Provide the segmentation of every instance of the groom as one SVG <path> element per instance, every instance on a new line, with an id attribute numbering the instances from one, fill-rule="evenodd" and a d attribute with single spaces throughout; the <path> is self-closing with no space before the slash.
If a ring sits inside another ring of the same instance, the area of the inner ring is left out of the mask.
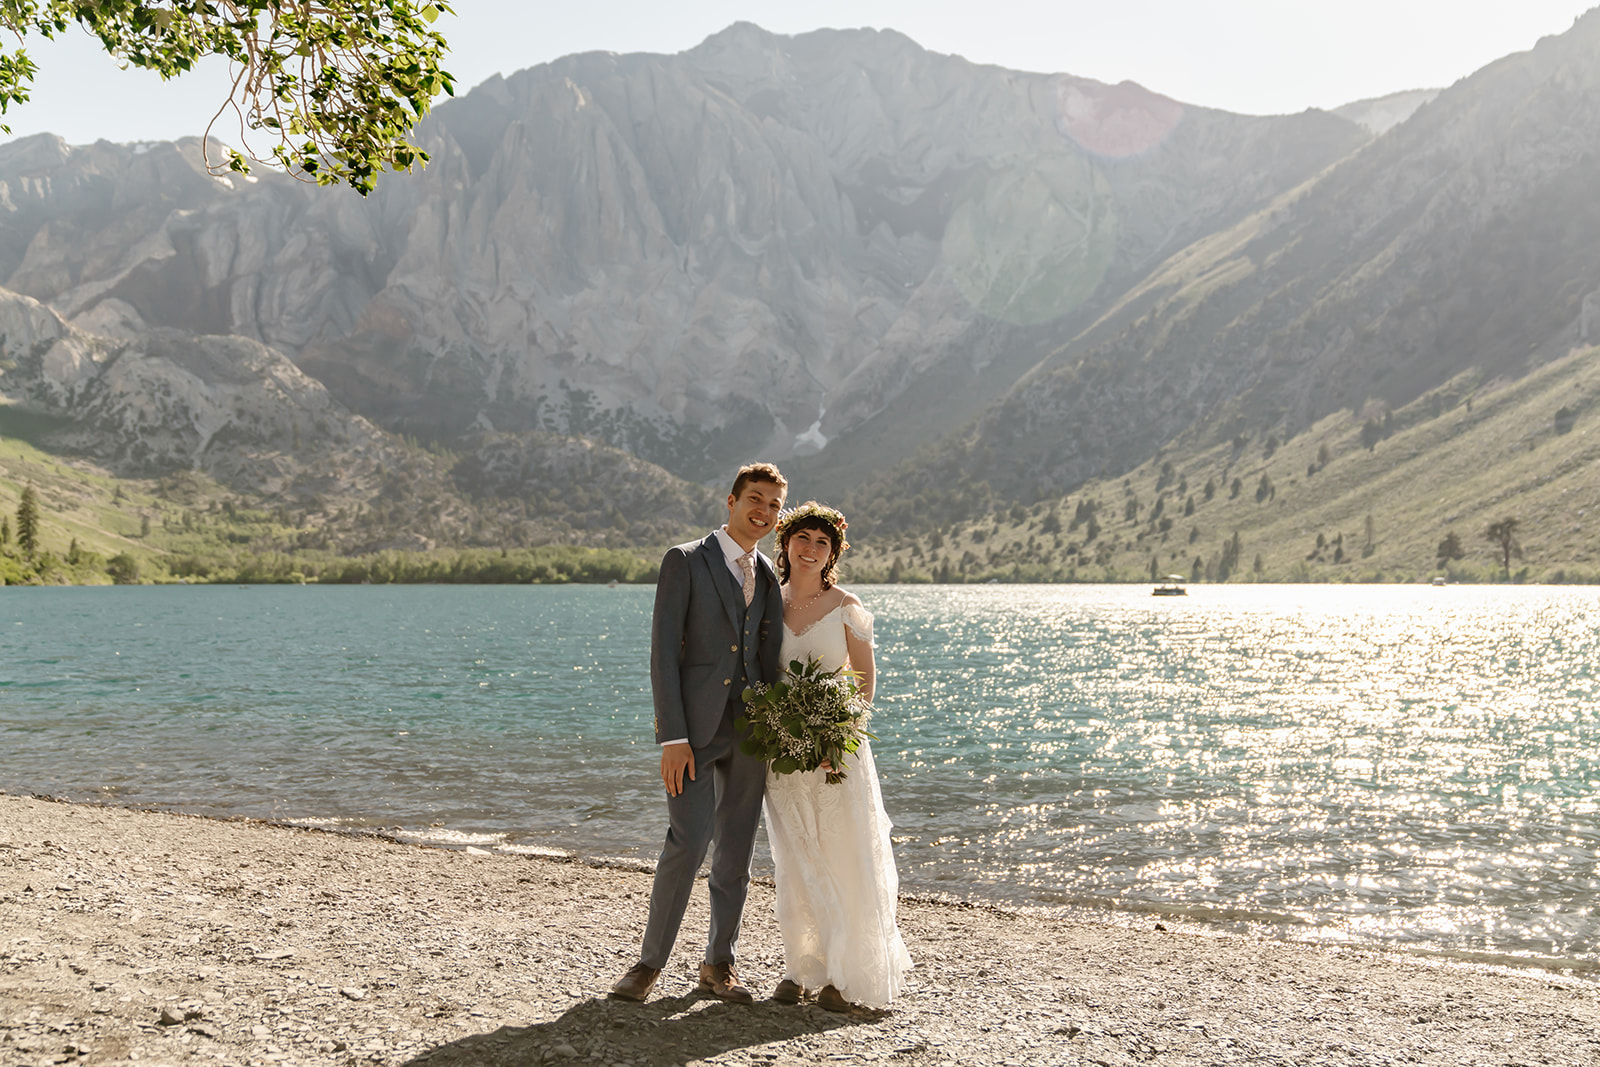
<path id="1" fill-rule="evenodd" d="M 736 973 L 734 958 L 765 784 L 766 763 L 741 751 L 733 723 L 743 712 L 742 691 L 757 681 L 775 682 L 779 668 L 783 598 L 771 562 L 755 550 L 757 542 L 775 527 L 788 485 L 775 465 L 753 464 L 740 467 L 727 501 L 728 523 L 701 541 L 674 546 L 663 557 L 656 591 L 651 642 L 651 674 L 657 742 L 661 745 L 661 773 L 667 792 L 669 828 L 656 871 L 640 960 L 611 988 L 613 997 L 641 1001 L 647 998 L 672 950 L 699 867 L 709 847 L 713 846 L 710 874 L 710 931 L 698 988 L 730 1002 L 750 1003 L 753 998 Z"/>

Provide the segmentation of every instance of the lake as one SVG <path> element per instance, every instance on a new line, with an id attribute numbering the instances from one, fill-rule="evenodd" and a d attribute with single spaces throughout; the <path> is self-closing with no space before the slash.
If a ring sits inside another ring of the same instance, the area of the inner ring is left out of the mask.
<path id="1" fill-rule="evenodd" d="M 1150 598 L 1148 586 L 858 587 L 877 619 L 879 680 L 874 742 L 905 892 L 1116 917 L 1151 913 L 1247 928 L 1263 934 L 1549 961 L 1600 972 L 1600 593 L 1587 588 L 1195 585 L 1187 598 Z M 387 832 L 418 842 L 653 861 L 665 829 L 646 671 L 651 587 L 219 587 L 0 588 L 0 789 L 108 803 Z"/>

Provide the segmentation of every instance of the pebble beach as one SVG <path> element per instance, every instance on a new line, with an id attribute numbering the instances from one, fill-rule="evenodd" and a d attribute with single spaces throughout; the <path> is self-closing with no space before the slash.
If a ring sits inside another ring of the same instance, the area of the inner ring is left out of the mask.
<path id="1" fill-rule="evenodd" d="M 552 857 L 509 856 L 265 823 L 83 805 L 0 793 L 0 1064 L 603 1064 L 610 1065 L 884 1063 L 913 1065 L 1126 1064 L 1540 1064 L 1591 1067 L 1600 1062 L 1600 984 L 1581 976 L 1363 949 L 1251 940 L 1143 916 L 1102 925 L 990 908 L 903 899 L 899 919 L 916 964 L 907 994 L 888 1012 L 829 1013 L 810 1003 L 784 1007 L 767 999 L 782 972 L 771 885 L 755 884 L 746 913 L 740 965 L 758 1003 L 741 1007 L 694 995 L 695 952 L 706 925 L 704 883 L 691 906 L 677 954 L 646 1004 L 607 1000 L 606 989 L 633 962 L 650 886 L 649 871 Z"/>

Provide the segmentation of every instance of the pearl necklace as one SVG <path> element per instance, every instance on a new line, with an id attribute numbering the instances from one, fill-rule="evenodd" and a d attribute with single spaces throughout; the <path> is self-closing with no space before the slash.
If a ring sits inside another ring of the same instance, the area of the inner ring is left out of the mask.
<path id="1" fill-rule="evenodd" d="M 792 594 L 786 606 L 786 611 L 793 613 L 799 613 L 810 607 L 823 593 L 827 591 L 827 587 L 825 586 L 811 597 L 803 604 L 796 607 L 793 603 Z"/>

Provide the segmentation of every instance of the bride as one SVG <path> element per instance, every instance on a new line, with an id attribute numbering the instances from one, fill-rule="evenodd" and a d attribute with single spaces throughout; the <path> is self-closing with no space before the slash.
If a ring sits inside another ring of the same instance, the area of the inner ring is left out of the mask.
<path id="1" fill-rule="evenodd" d="M 826 782 L 828 768 L 781 775 L 768 772 L 764 814 L 775 870 L 778 920 L 785 953 L 785 977 L 773 993 L 776 1001 L 794 1004 L 813 989 L 820 1007 L 845 1012 L 854 1004 L 885 1008 L 903 988 L 905 972 L 913 965 L 895 921 L 898 880 L 891 849 L 889 820 L 885 812 L 869 741 L 864 738 L 858 751 L 846 759 L 845 779 L 836 785 Z M 845 547 L 846 520 L 837 510 L 809 501 L 782 514 L 777 524 L 778 568 L 785 605 L 781 663 L 818 657 L 826 670 L 848 665 L 869 702 L 874 688 L 872 617 L 857 597 L 833 584 L 839 557 Z"/>

